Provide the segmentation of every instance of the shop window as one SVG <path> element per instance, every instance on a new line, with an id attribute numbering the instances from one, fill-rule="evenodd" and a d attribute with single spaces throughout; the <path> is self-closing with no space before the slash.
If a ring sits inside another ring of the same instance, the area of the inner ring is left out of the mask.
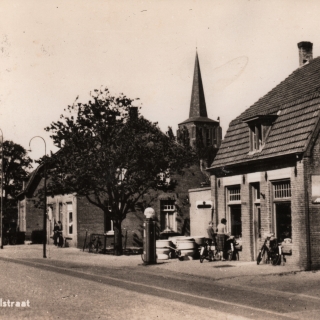
<path id="1" fill-rule="evenodd" d="M 281 242 L 285 239 L 288 238 L 292 239 L 292 227 L 291 208 L 291 204 L 286 202 L 281 202 L 283 203 L 275 203 L 275 231 L 277 239 Z"/>
<path id="2" fill-rule="evenodd" d="M 241 191 L 240 186 L 235 186 L 231 187 L 228 187 L 227 192 L 228 202 L 237 202 L 241 201 Z"/>
<path id="3" fill-rule="evenodd" d="M 72 203 L 67 203 L 67 226 L 68 234 L 71 235 L 73 234 L 73 218 L 74 220 L 73 213 L 73 207 Z"/>
<path id="4" fill-rule="evenodd" d="M 283 241 L 284 239 L 288 238 L 292 239 L 292 227 L 291 204 L 291 187 L 290 180 L 282 180 L 284 181 L 274 182 L 273 185 L 274 209 L 274 221 L 273 225 L 275 234 L 279 241 Z"/>
<path id="5" fill-rule="evenodd" d="M 176 215 L 175 200 L 162 200 L 160 201 L 160 205 L 161 231 L 171 232 L 169 231 L 177 231 L 176 224 Z"/>

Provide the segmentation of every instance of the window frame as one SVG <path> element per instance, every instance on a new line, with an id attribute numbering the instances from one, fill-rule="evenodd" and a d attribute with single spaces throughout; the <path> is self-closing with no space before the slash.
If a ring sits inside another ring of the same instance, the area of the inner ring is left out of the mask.
<path id="1" fill-rule="evenodd" d="M 177 232 L 177 225 L 176 216 L 177 212 L 175 202 L 175 200 L 171 200 L 167 199 L 168 200 L 160 200 L 160 227 L 162 232 L 165 231 Z M 172 218 L 173 226 L 170 228 L 168 224 L 169 218 L 169 214 L 172 214 Z M 163 225 L 163 220 L 165 223 L 165 225 Z M 165 217 L 162 216 L 165 215 Z"/>
<path id="2" fill-rule="evenodd" d="M 235 185 L 231 186 L 226 186 L 226 199 L 227 204 L 241 204 L 241 185 Z M 231 196 L 231 191 L 239 191 L 235 193 L 234 192 Z M 236 199 L 231 199 L 231 197 L 236 197 Z"/>
<path id="3" fill-rule="evenodd" d="M 272 211 L 273 209 L 272 218 L 272 229 L 276 237 L 278 233 L 279 226 L 277 226 L 277 204 L 290 204 L 291 210 L 291 239 L 293 242 L 292 235 L 292 229 L 293 231 L 292 224 L 292 205 L 291 198 L 292 200 L 291 185 L 291 180 L 289 179 L 283 179 L 279 180 L 275 180 L 270 182 L 271 183 L 272 197 Z M 277 193 L 287 194 L 289 193 L 290 195 L 286 197 L 287 196 L 280 197 L 276 197 L 275 190 L 275 186 L 279 185 L 283 184 L 281 185 L 288 184 L 289 184 L 289 188 L 277 191 L 279 192 Z"/>
<path id="4" fill-rule="evenodd" d="M 72 202 L 68 202 L 66 203 L 67 211 L 66 209 L 67 213 L 67 232 L 68 236 L 73 236 L 74 234 L 74 215 L 73 204 Z M 71 220 L 70 217 L 70 212 L 71 214 Z M 70 229 L 71 227 L 71 231 L 70 233 Z M 71 211 L 70 209 L 71 207 Z"/>

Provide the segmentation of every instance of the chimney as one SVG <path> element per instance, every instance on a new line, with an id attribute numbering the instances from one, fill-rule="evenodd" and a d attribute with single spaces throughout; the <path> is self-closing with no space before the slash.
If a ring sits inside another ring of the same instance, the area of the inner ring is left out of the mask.
<path id="1" fill-rule="evenodd" d="M 300 67 L 307 63 L 313 59 L 313 52 L 312 54 L 313 43 L 307 41 L 303 41 L 298 43 L 299 55 L 299 65 Z"/>

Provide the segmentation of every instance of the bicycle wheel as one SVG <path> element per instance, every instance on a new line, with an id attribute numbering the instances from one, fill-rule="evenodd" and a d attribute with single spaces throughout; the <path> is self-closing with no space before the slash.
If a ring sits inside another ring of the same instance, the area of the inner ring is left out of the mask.
<path id="1" fill-rule="evenodd" d="M 257 259 L 256 258 L 257 265 L 259 265 L 263 258 L 265 253 L 265 249 L 263 248 L 259 253 Z"/>
<path id="2" fill-rule="evenodd" d="M 281 261 L 281 255 L 278 253 L 274 253 L 274 255 L 272 257 L 272 264 L 273 266 L 280 265 Z"/>
<path id="3" fill-rule="evenodd" d="M 209 261 L 213 261 L 214 259 L 214 254 L 212 250 L 210 250 L 208 254 L 209 260 Z"/>

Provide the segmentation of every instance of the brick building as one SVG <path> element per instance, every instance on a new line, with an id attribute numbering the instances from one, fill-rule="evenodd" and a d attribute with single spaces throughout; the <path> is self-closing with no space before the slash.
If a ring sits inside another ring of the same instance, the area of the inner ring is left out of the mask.
<path id="1" fill-rule="evenodd" d="M 298 45 L 300 66 L 282 82 L 260 99 L 231 122 L 217 155 L 209 170 L 211 174 L 211 197 L 215 212 L 214 217 L 215 223 L 226 217 L 229 230 L 234 236 L 242 238 L 243 245 L 242 260 L 254 260 L 268 232 L 273 232 L 280 241 L 286 238 L 292 239 L 292 255 L 288 257 L 287 262 L 298 266 L 302 269 L 320 269 L 320 250 L 318 245 L 320 237 L 320 139 L 319 135 L 320 127 L 320 57 L 312 59 L 312 42 L 300 42 Z"/>

